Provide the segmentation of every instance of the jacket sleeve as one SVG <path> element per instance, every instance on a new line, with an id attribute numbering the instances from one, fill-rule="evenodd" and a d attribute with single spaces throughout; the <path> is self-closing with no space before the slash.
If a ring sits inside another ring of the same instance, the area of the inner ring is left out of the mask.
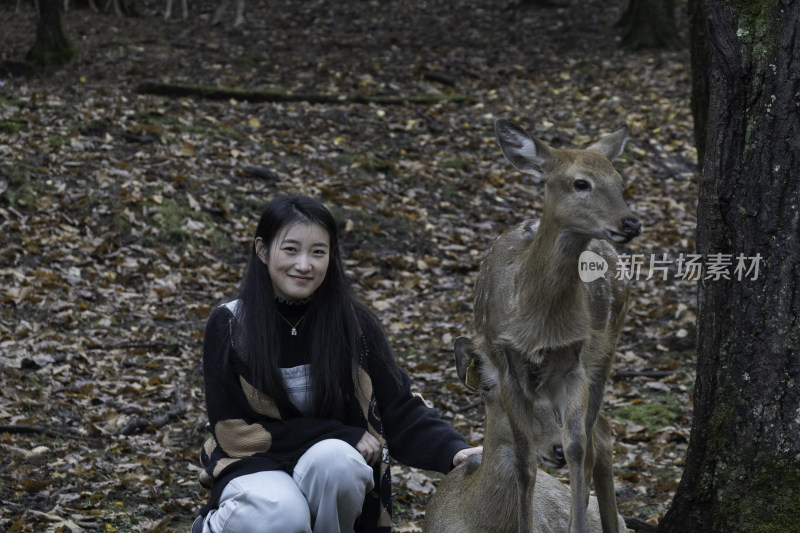
<path id="1" fill-rule="evenodd" d="M 345 425 L 336 420 L 307 418 L 301 416 L 285 417 L 277 403 L 268 395 L 249 384 L 238 370 L 243 366 L 231 342 L 231 322 L 234 318 L 231 311 L 221 306 L 213 312 L 208 322 L 204 336 L 203 363 L 207 411 L 212 434 L 225 456 L 235 458 L 257 456 L 270 457 L 280 463 L 295 459 L 311 446 L 322 439 L 335 438 L 343 440 L 354 446 L 364 433 L 365 429 Z"/>
<path id="2" fill-rule="evenodd" d="M 361 321 L 370 354 L 370 372 L 391 456 L 401 462 L 413 467 L 446 473 L 453 468 L 452 459 L 459 450 L 469 447 L 463 436 L 454 429 L 451 424 L 441 419 L 437 409 L 428 407 L 419 395 L 411 394 L 411 379 L 396 364 L 384 332 L 373 315 Z"/>

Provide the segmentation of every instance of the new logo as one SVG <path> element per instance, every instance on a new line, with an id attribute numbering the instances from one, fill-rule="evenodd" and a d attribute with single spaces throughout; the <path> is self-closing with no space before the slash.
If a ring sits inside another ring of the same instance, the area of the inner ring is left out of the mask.
<path id="1" fill-rule="evenodd" d="M 584 282 L 591 282 L 604 276 L 606 271 L 608 270 L 608 264 L 603 257 L 591 251 L 586 250 L 579 255 L 579 277 Z"/>

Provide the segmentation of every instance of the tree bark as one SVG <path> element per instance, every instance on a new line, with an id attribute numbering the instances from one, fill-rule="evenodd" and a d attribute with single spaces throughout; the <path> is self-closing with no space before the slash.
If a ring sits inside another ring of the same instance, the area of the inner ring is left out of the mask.
<path id="1" fill-rule="evenodd" d="M 691 104 L 694 123 L 694 132 L 698 163 L 702 171 L 705 153 L 709 102 L 708 71 L 710 64 L 708 37 L 706 33 L 706 19 L 701 0 L 689 0 L 688 9 L 691 36 L 690 43 L 692 82 Z"/>
<path id="2" fill-rule="evenodd" d="M 716 253 L 730 254 L 735 267 L 738 257 L 761 258 L 759 272 L 717 280 L 704 276 L 698 287 L 698 356 L 692 430 L 684 473 L 672 505 L 659 526 L 659 532 L 800 532 L 800 174 L 800 3 L 789 0 L 738 1 L 693 0 L 703 20 L 709 47 L 707 144 L 699 191 L 697 249 L 710 261 Z M 704 38 L 695 28 L 692 39 Z"/>
<path id="3" fill-rule="evenodd" d="M 622 47 L 634 51 L 646 49 L 679 49 L 682 45 L 676 27 L 674 7 L 674 0 L 630 0 L 629 6 L 617 25 L 622 28 Z"/>
<path id="4" fill-rule="evenodd" d="M 38 70 L 48 72 L 58 69 L 73 59 L 76 55 L 76 50 L 66 37 L 62 29 L 59 0 L 39 0 L 39 14 L 37 26 L 36 40 L 27 54 L 26 58 L 29 65 Z"/>

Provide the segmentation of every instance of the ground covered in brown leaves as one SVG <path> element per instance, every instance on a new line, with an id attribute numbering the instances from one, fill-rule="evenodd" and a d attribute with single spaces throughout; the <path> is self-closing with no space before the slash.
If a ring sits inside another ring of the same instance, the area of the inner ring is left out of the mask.
<path id="1" fill-rule="evenodd" d="M 654 522 L 665 511 L 679 479 L 688 438 L 694 368 L 695 282 L 682 279 L 680 258 L 694 252 L 696 169 L 689 108 L 688 53 L 619 51 L 614 25 L 626 2 L 590 0 L 561 8 L 506 8 L 506 3 L 474 0 L 251 2 L 243 28 L 210 27 L 211 1 L 194 2 L 189 21 L 163 21 L 160 2 L 137 3 L 138 15 L 121 19 L 79 8 L 64 15 L 64 30 L 79 50 L 79 60 L 51 77 L 20 77 L 10 61 L 21 60 L 32 41 L 35 15 L 29 5 L 0 4 L 0 323 L 0 504 L 0 529 L 15 531 L 186 531 L 206 494 L 197 486 L 198 454 L 205 427 L 200 352 L 204 322 L 212 307 L 231 297 L 242 272 L 260 206 L 281 191 L 319 196 L 332 208 L 344 230 L 348 271 L 358 292 L 384 322 L 400 362 L 424 394 L 475 444 L 482 440 L 482 410 L 456 379 L 452 359 L 452 339 L 471 332 L 472 288 L 480 261 L 497 234 L 514 223 L 540 213 L 543 187 L 505 163 L 492 134 L 495 118 L 513 118 L 555 146 L 581 146 L 627 122 L 632 138 L 617 165 L 627 182 L 625 195 L 646 226 L 626 252 L 643 261 L 604 406 L 616 428 L 616 483 L 621 513 Z M 443 94 L 440 102 L 406 105 L 218 102 L 137 94 L 135 87 L 144 80 L 345 96 Z M 396 531 L 419 530 L 437 475 L 396 467 Z M 651 257 L 670 268 L 650 271 Z M 455 94 L 471 97 L 466 103 L 446 100 Z"/>

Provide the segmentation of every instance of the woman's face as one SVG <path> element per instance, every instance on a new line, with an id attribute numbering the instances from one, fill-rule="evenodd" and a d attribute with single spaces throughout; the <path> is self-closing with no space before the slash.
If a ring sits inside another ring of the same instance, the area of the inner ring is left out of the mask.
<path id="1" fill-rule="evenodd" d="M 317 224 L 304 222 L 295 224 L 279 232 L 274 241 L 268 245 L 258 236 L 255 241 L 256 252 L 263 263 L 267 265 L 276 296 L 290 301 L 302 300 L 312 295 L 320 286 L 324 280 L 328 267 L 330 255 L 330 236 L 325 228 Z"/>

